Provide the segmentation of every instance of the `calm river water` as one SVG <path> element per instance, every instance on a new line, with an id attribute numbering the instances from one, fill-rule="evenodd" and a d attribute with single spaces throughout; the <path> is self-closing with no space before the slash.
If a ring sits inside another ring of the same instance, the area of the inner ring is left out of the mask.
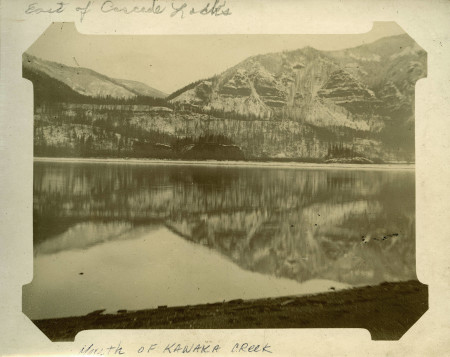
<path id="1" fill-rule="evenodd" d="M 415 179 L 413 170 L 383 170 L 239 167 L 114 163 L 34 162 L 34 279 L 23 290 L 23 311 L 32 318 L 43 318 L 82 315 L 101 308 L 113 313 L 120 309 L 130 310 L 151 308 L 161 305 L 186 305 L 227 300 L 311 293 L 361 285 L 371 285 L 383 282 L 415 279 Z"/>

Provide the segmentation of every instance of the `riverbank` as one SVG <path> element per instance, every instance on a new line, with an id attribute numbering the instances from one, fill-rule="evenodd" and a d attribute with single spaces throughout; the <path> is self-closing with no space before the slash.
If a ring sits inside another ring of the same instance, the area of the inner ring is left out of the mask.
<path id="1" fill-rule="evenodd" d="M 280 168 L 326 169 L 341 169 L 364 170 L 415 170 L 415 164 L 399 163 L 371 164 L 330 163 L 321 163 L 301 162 L 291 161 L 293 162 L 277 161 L 226 161 L 206 160 L 202 161 L 192 160 L 175 160 L 153 159 L 121 158 L 78 158 L 40 157 L 34 157 L 34 161 L 39 162 L 61 162 L 84 163 L 112 163 L 152 165 L 158 164 L 162 165 L 199 166 L 214 166 L 237 167 L 257 167 Z"/>
<path id="2" fill-rule="evenodd" d="M 252 300 L 237 300 L 220 303 L 204 304 L 192 306 L 172 307 L 161 306 L 156 309 L 133 311 L 119 311 L 115 314 L 102 314 L 102 309 L 84 316 L 38 320 L 32 321 L 53 341 L 73 341 L 79 331 L 93 329 L 245 329 L 268 328 L 364 328 L 369 330 L 373 340 L 397 340 L 428 310 L 428 287 L 417 281 L 395 283 L 385 283 L 375 286 L 362 287 L 313 295 L 293 296 Z"/>

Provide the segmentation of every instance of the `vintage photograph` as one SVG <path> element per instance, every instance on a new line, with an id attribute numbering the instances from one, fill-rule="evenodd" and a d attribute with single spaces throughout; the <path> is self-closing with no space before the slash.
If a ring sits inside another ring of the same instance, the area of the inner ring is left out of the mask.
<path id="1" fill-rule="evenodd" d="M 239 329 L 284 328 L 365 328 L 374 340 L 398 340 L 428 309 L 428 287 L 418 281 L 416 270 L 415 143 L 415 83 L 427 75 L 427 53 L 395 22 L 377 22 L 370 32 L 359 34 L 299 35 L 86 35 L 79 33 L 73 23 L 54 22 L 22 55 L 22 75 L 33 84 L 34 105 L 33 232 L 33 281 L 23 287 L 23 312 L 51 341 L 73 341 L 79 331 L 94 329 Z"/>

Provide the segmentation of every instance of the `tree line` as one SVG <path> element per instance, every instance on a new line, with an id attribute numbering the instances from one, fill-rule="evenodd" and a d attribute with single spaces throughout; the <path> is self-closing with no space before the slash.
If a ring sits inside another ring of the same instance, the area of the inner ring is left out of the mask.
<path id="1" fill-rule="evenodd" d="M 338 144 L 334 144 L 328 143 L 327 154 L 327 158 L 351 158 L 356 157 L 361 155 L 356 152 L 353 147 L 354 146 L 350 147 L 345 145 L 341 142 Z"/>

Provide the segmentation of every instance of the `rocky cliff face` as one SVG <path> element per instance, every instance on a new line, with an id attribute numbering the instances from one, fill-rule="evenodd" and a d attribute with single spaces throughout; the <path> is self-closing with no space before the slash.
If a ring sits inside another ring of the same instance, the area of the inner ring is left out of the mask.
<path id="1" fill-rule="evenodd" d="M 353 119 L 361 120 L 364 115 L 373 114 L 388 115 L 393 113 L 387 102 L 392 101 L 412 103 L 415 82 L 426 75 L 426 54 L 407 34 L 382 39 L 372 44 L 345 50 L 331 52 L 319 51 L 309 47 L 294 51 L 253 56 L 217 76 L 200 82 L 195 86 L 177 95 L 172 101 L 176 103 L 187 103 L 207 109 L 221 109 L 225 111 L 258 116 L 262 118 L 276 117 L 277 118 L 310 120 L 315 107 L 323 105 L 334 110 L 333 104 L 345 108 L 345 113 Z M 336 125 L 348 126 L 348 122 L 341 123 L 340 118 L 335 117 Z M 413 108 L 404 108 L 411 114 Z"/>
<path id="2" fill-rule="evenodd" d="M 414 146 L 414 86 L 417 80 L 426 76 L 426 54 L 407 34 L 382 39 L 371 44 L 341 51 L 328 52 L 307 48 L 289 52 L 267 54 L 251 57 L 217 76 L 203 81 L 172 98 L 173 103 L 192 106 L 208 112 L 221 112 L 230 115 L 236 114 L 256 120 L 289 121 L 324 128 L 333 133 L 333 141 L 338 141 L 346 129 L 354 130 L 354 138 L 369 137 L 384 145 L 396 146 L 413 154 Z"/>

